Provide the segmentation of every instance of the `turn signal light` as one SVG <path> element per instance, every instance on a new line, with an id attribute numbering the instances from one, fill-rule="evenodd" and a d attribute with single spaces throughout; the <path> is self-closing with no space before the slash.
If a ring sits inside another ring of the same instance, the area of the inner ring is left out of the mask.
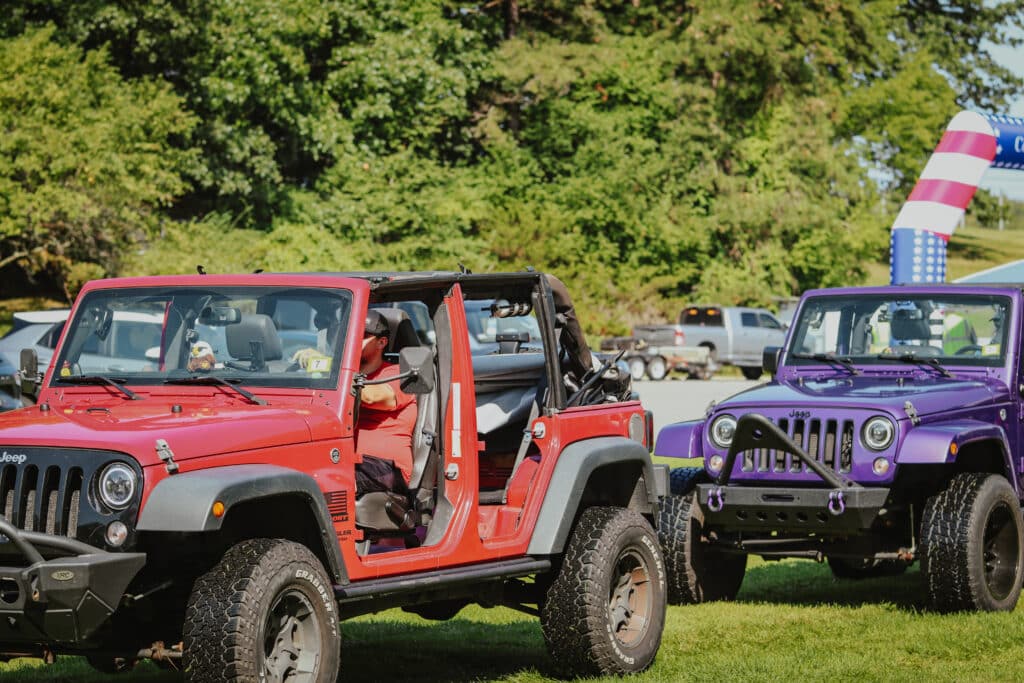
<path id="1" fill-rule="evenodd" d="M 224 515 L 225 511 L 225 505 L 220 501 L 216 501 L 212 507 L 212 513 L 215 517 L 220 518 Z"/>

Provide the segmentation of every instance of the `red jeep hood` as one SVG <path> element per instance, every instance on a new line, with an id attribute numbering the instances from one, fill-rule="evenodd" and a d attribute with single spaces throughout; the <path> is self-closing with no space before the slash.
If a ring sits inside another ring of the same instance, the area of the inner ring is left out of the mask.
<path id="1" fill-rule="evenodd" d="M 316 424 L 314 431 L 321 432 L 328 414 L 326 410 L 308 405 L 283 407 L 250 405 L 204 405 L 183 403 L 181 413 L 172 413 L 169 404 L 143 401 L 126 401 L 86 411 L 85 407 L 55 406 L 48 412 L 33 407 L 0 414 L 0 446 L 46 446 L 102 449 L 129 453 L 145 466 L 161 462 L 155 452 L 156 439 L 166 439 L 177 461 L 196 457 L 307 442 L 311 440 L 311 424 Z"/>

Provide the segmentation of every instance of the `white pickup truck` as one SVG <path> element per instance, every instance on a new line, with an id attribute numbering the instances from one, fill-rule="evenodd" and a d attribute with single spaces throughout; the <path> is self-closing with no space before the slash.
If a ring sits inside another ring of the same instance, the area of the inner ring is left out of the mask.
<path id="1" fill-rule="evenodd" d="M 781 346 L 785 336 L 785 326 L 769 310 L 758 308 L 736 307 L 724 307 L 712 305 L 693 305 L 682 308 L 678 324 L 672 328 L 684 334 L 688 346 L 698 346 L 708 348 L 715 363 L 739 366 L 746 379 L 758 379 L 762 373 L 762 353 L 765 346 Z"/>

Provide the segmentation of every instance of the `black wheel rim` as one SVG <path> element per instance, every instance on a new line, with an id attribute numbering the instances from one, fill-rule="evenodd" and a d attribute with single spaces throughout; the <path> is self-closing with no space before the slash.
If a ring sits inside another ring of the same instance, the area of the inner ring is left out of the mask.
<path id="1" fill-rule="evenodd" d="M 1020 556 L 1019 536 L 1013 510 L 1003 502 L 991 510 L 986 520 L 983 542 L 983 564 L 986 584 L 991 595 L 997 600 L 1002 600 L 1008 597 L 1015 586 Z"/>
<path id="2" fill-rule="evenodd" d="M 263 675 L 262 680 L 269 681 L 295 683 L 315 683 L 320 659 L 320 645 L 321 638 L 320 625 L 315 611 L 311 603 L 303 593 L 295 589 L 289 589 L 280 593 L 275 599 L 267 615 L 264 626 Z"/>
<path id="3" fill-rule="evenodd" d="M 649 572 L 643 556 L 635 550 L 625 550 L 617 559 L 612 576 L 612 583 L 609 598 L 609 616 L 612 632 L 617 640 L 625 647 L 631 647 L 642 641 L 649 627 L 653 610 L 653 594 Z"/>

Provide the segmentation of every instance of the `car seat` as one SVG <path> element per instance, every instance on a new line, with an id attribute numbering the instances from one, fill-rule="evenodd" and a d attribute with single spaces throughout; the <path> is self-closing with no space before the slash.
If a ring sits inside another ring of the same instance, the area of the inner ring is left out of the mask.
<path id="1" fill-rule="evenodd" d="M 243 369 L 261 370 L 265 369 L 266 362 L 280 360 L 283 354 L 282 342 L 272 319 L 266 314 L 248 314 L 242 316 L 240 322 L 225 327 L 226 342 L 229 355 L 237 361 L 249 361 L 250 365 Z M 229 364 L 229 366 L 241 367 L 237 365 Z"/>
<path id="2" fill-rule="evenodd" d="M 928 344 L 932 337 L 932 333 L 929 322 L 929 311 L 916 308 L 905 309 L 901 308 L 893 311 L 891 319 L 891 338 L 894 343 L 891 348 L 895 354 L 914 353 L 921 355 L 941 355 L 941 350 Z M 919 344 L 905 344 L 913 341 L 919 342 Z"/>

